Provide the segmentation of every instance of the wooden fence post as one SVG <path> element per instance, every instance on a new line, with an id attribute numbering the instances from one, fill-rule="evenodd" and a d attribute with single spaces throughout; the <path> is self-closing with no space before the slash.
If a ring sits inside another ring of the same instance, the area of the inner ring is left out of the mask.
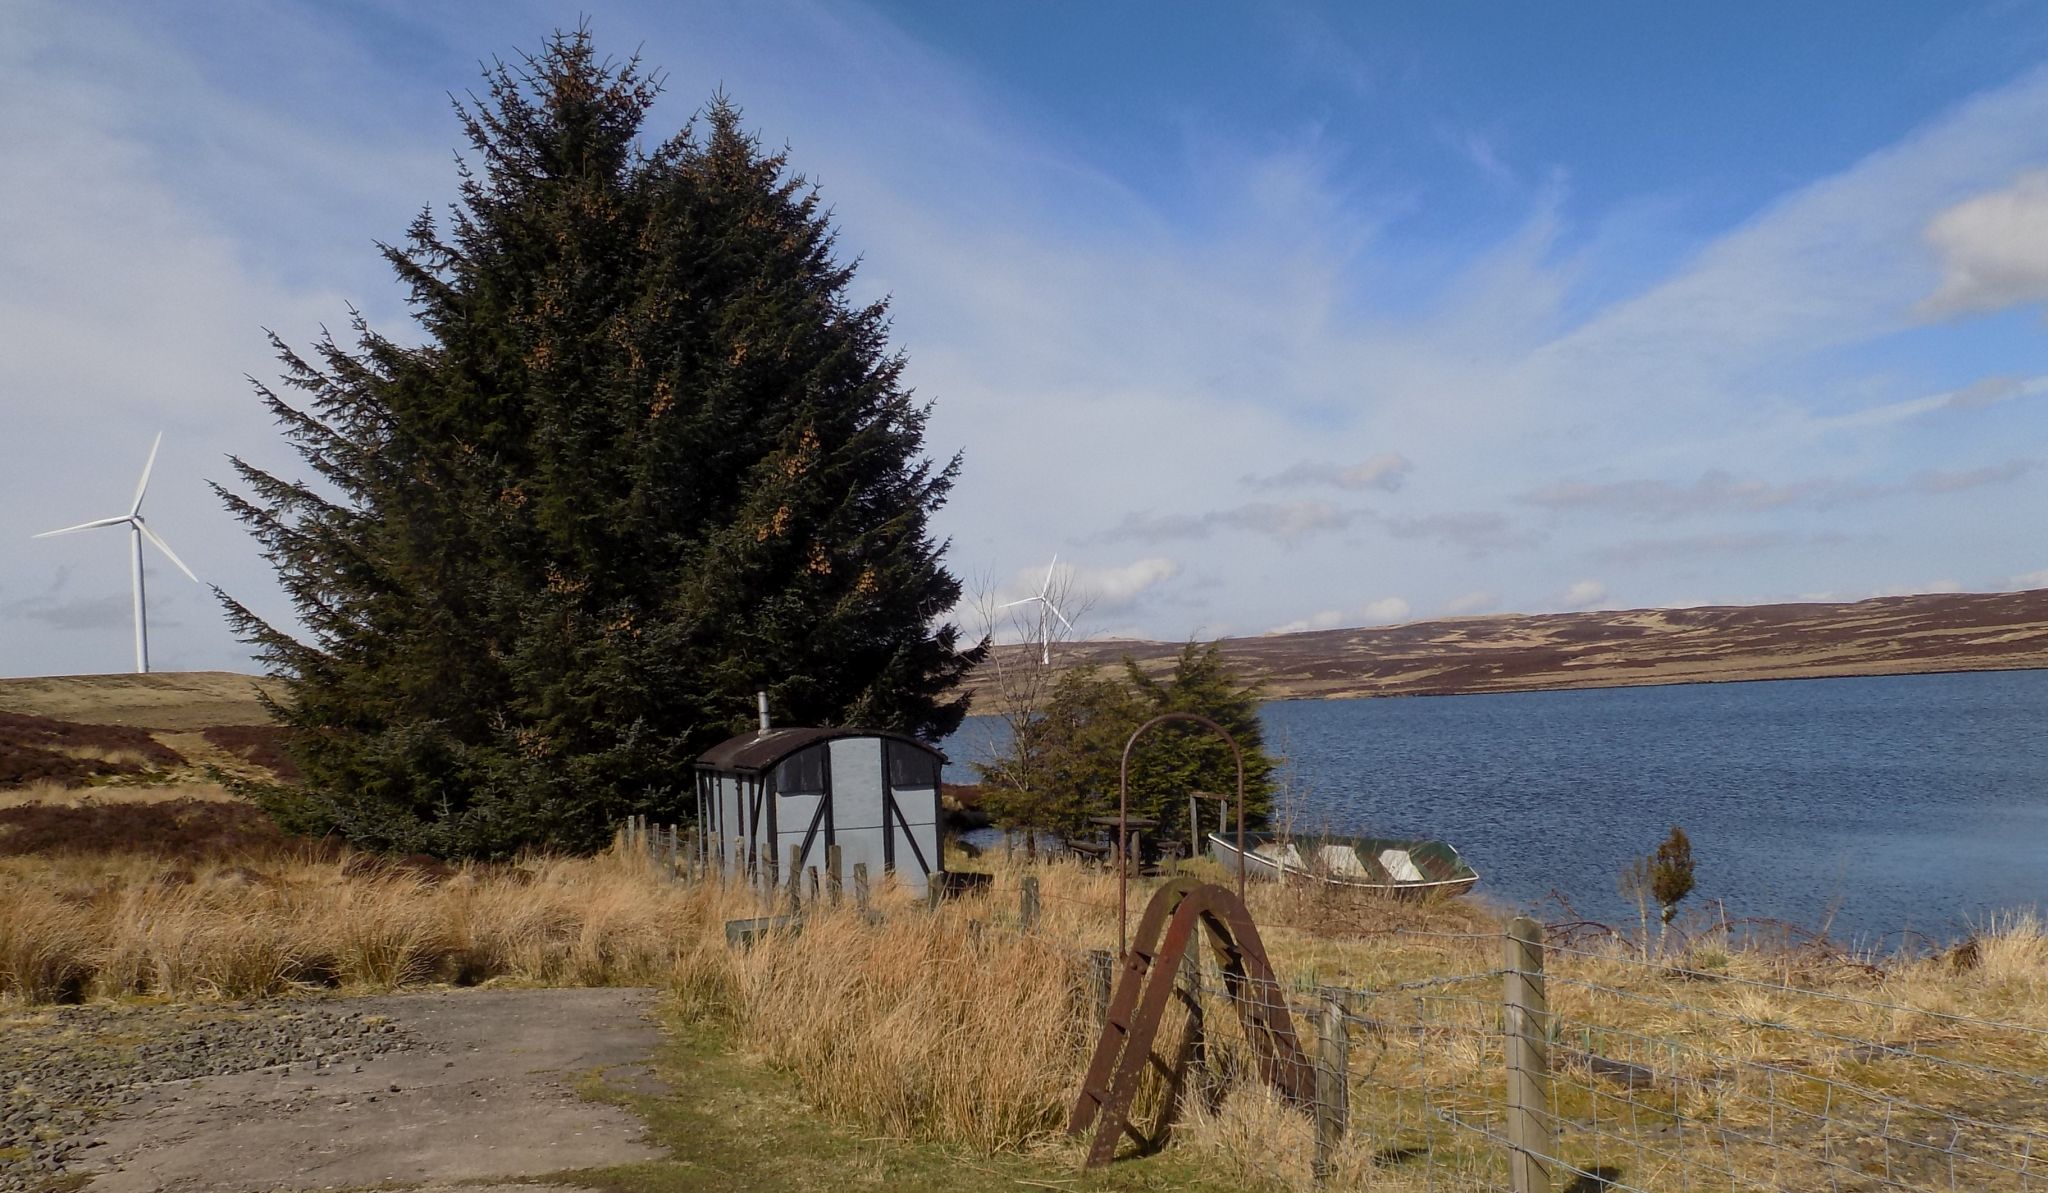
<path id="1" fill-rule="evenodd" d="M 1210 1093 L 1207 1042 L 1203 996 L 1201 951 L 1202 933 L 1198 930 L 1182 957 L 1178 975 L 1181 996 L 1187 1009 L 1186 1042 L 1187 1071 L 1182 1078 L 1182 1091 L 1193 1091 L 1207 1103 Z"/>
<path id="2" fill-rule="evenodd" d="M 802 867 L 803 849 L 801 844 L 793 844 L 789 847 L 787 881 L 789 914 L 798 914 L 802 907 L 801 885 L 803 877 Z"/>
<path id="3" fill-rule="evenodd" d="M 831 844 L 826 847 L 826 864 L 827 888 L 830 904 L 835 907 L 841 904 L 843 896 L 843 872 L 842 868 L 843 856 L 842 847 L 838 844 Z"/>
<path id="4" fill-rule="evenodd" d="M 869 912 L 870 900 L 869 881 L 867 863 L 859 862 L 853 866 L 852 873 L 855 903 L 859 912 L 865 917 Z"/>
<path id="5" fill-rule="evenodd" d="M 1110 950 L 1099 949 L 1090 951 L 1090 982 L 1096 1022 L 1099 1026 L 1107 1022 L 1115 971 L 1115 956 Z"/>
<path id="6" fill-rule="evenodd" d="M 1039 880 L 1036 875 L 1023 877 L 1021 885 L 1019 914 L 1021 928 L 1027 932 L 1035 928 L 1040 912 L 1040 901 Z"/>
<path id="7" fill-rule="evenodd" d="M 819 905 L 821 901 L 821 876 L 817 866 L 808 867 L 808 897 L 813 906 Z"/>
<path id="8" fill-rule="evenodd" d="M 1510 1182 L 1513 1193 L 1550 1193 L 1552 1156 L 1555 1149 L 1548 1104 L 1549 1080 L 1547 1037 L 1548 1018 L 1541 925 L 1525 915 L 1509 922 L 1505 944 L 1505 1018 L 1507 1066 L 1507 1134 L 1510 1150 Z"/>
<path id="9" fill-rule="evenodd" d="M 1348 1030 L 1346 1018 L 1347 998 L 1341 989 L 1326 987 L 1321 992 L 1315 1077 L 1316 1122 L 1316 1147 L 1313 1170 L 1317 1181 L 1325 1180 L 1332 1170 L 1336 1154 L 1344 1140 L 1348 1125 Z"/>

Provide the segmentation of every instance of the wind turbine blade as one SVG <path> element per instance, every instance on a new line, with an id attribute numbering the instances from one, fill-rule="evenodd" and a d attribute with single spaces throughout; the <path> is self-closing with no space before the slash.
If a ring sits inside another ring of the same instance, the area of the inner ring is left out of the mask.
<path id="1" fill-rule="evenodd" d="M 100 519 L 81 524 L 37 534 L 31 537 L 38 539 L 56 536 L 86 530 L 122 524 L 131 521 L 127 516 Z"/>
<path id="2" fill-rule="evenodd" d="M 136 488 L 130 511 L 131 516 L 140 510 L 153 467 L 164 433 L 160 431 L 155 440 Z"/>
<path id="3" fill-rule="evenodd" d="M 1057 563 L 1057 555 L 1052 556 L 1052 561 L 1049 565 L 1045 580 L 1041 587 L 1041 596 L 1049 593 Z"/>
<path id="4" fill-rule="evenodd" d="M 172 550 L 165 541 L 138 519 L 135 524 L 142 534 L 195 583 L 198 582 L 198 577 L 192 571 Z"/>
<path id="5" fill-rule="evenodd" d="M 1046 603 L 1047 607 L 1067 629 L 1070 633 L 1074 633 L 1078 632 L 1075 627 L 1055 605 L 1048 601 Z"/>
<path id="6" fill-rule="evenodd" d="M 1035 595 L 997 606 L 998 609 L 1005 609 L 1013 607 L 1043 600 L 1044 598 Z M 53 533 L 63 533 L 61 532 L 50 532 Z"/>

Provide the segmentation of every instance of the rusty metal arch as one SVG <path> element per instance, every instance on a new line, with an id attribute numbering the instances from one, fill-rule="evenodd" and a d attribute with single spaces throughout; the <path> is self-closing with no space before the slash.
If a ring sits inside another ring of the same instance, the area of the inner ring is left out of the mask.
<path id="1" fill-rule="evenodd" d="M 1119 875 L 1119 956 L 1128 953 L 1128 889 L 1131 865 L 1126 855 L 1129 841 L 1128 824 L 1128 776 L 1130 756 L 1138 739 L 1153 727 L 1172 721 L 1190 721 L 1206 726 L 1222 737 L 1232 750 L 1236 768 L 1237 821 L 1236 830 L 1238 884 L 1237 897 L 1241 907 L 1244 901 L 1246 868 L 1244 846 L 1245 824 L 1245 777 L 1242 751 L 1232 734 L 1216 721 L 1204 715 L 1188 712 L 1169 712 L 1152 718 L 1136 728 L 1127 740 L 1120 762 L 1118 834 L 1115 846 Z"/>
<path id="2" fill-rule="evenodd" d="M 1145 1065 L 1156 1062 L 1151 1052 L 1182 961 L 1198 930 L 1205 931 L 1222 973 L 1225 988 L 1253 1050 L 1261 1078 L 1292 1103 L 1305 1106 L 1313 1099 L 1313 1074 L 1294 1031 L 1283 994 L 1244 902 L 1224 887 L 1184 877 L 1169 882 L 1154 894 L 1141 920 L 1135 945 L 1127 949 L 1101 1033 L 1070 1116 L 1068 1132 L 1079 1137 L 1093 1124 L 1097 1130 L 1083 1168 L 1109 1163 L 1123 1134 L 1133 1130 L 1128 1118 Z M 1162 1111 L 1162 1131 L 1173 1111 L 1171 1100 Z M 1184 1073 L 1169 1073 L 1176 1087 Z"/>

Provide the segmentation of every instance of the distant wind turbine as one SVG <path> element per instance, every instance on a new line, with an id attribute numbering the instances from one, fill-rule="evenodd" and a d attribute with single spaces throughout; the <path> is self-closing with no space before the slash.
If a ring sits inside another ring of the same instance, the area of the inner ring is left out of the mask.
<path id="1" fill-rule="evenodd" d="M 135 491 L 130 510 L 125 515 L 97 520 L 36 535 L 33 538 L 45 538 L 82 531 L 125 524 L 130 528 L 132 545 L 131 567 L 137 673 L 148 673 L 145 588 L 142 544 L 145 538 L 193 581 L 197 583 L 197 577 L 176 555 L 164 540 L 147 526 L 141 514 L 142 505 L 151 473 L 163 435 L 160 431 L 152 448 Z"/>
<path id="2" fill-rule="evenodd" d="M 1052 600 L 1052 582 L 1057 563 L 1057 557 L 1055 553 L 1038 594 L 998 606 L 999 610 L 1037 602 L 1043 606 L 1039 616 L 1039 623 L 1042 653 L 1041 665 L 1050 665 L 1050 624 L 1044 613 L 1049 612 L 1063 624 L 1070 633 L 1075 632 L 1074 626 Z"/>

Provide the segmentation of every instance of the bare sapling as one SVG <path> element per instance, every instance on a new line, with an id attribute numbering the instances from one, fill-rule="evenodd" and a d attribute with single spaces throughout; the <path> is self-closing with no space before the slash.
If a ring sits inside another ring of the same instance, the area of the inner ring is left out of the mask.
<path id="1" fill-rule="evenodd" d="M 1651 897 L 1653 859 L 1651 855 L 1632 857 L 1617 877 L 1617 891 L 1635 905 L 1639 915 L 1639 932 L 1636 942 L 1637 950 L 1646 960 L 1649 954 L 1650 935 L 1648 907 Z"/>

